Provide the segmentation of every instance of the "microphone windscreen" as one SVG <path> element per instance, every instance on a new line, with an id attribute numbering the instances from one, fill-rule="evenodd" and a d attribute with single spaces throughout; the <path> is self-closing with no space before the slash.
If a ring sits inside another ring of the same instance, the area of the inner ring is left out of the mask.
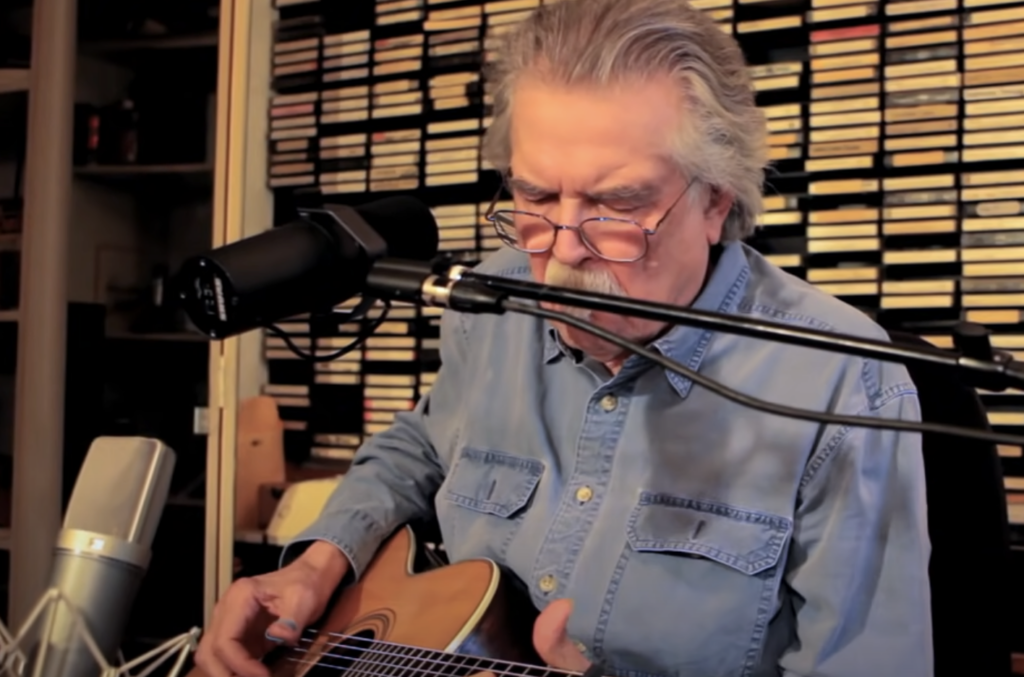
<path id="1" fill-rule="evenodd" d="M 65 514 L 64 529 L 89 531 L 108 535 L 145 548 L 151 547 L 168 497 L 175 464 L 175 455 L 171 449 L 158 440 L 140 437 L 101 436 L 94 440 L 78 474 Z"/>
<path id="2" fill-rule="evenodd" d="M 438 254 L 439 236 L 436 221 L 429 207 L 417 198 L 405 195 L 399 195 L 380 199 L 354 208 L 381 237 L 387 245 L 387 257 L 425 261 L 433 258 Z"/>

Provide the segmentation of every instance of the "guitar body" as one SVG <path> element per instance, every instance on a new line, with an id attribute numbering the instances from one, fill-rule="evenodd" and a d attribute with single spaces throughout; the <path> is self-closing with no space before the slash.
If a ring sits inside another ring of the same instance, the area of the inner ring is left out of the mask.
<path id="1" fill-rule="evenodd" d="M 415 658 L 414 648 L 542 666 L 532 646 L 532 629 L 537 613 L 515 578 L 504 574 L 495 562 L 482 559 L 464 561 L 419 572 L 413 571 L 418 547 L 413 530 L 404 526 L 385 542 L 359 581 L 343 589 L 313 630 L 306 633 L 298 649 L 282 647 L 264 658 L 273 677 L 312 677 L 342 672 L 349 668 L 360 673 L 394 674 L 401 670 L 402 656 L 408 662 Z M 382 654 L 378 642 L 396 649 Z"/>

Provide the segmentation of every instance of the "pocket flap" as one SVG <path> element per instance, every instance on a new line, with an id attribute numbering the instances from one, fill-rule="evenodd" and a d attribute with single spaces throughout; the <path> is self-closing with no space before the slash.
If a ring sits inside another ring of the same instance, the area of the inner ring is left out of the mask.
<path id="1" fill-rule="evenodd" d="M 755 574 L 772 567 L 777 563 L 792 531 L 792 521 L 779 515 L 742 509 L 724 504 L 644 491 L 630 519 L 627 537 L 631 548 L 637 551 L 660 551 L 693 554 L 713 560 L 747 574 Z"/>
<path id="2" fill-rule="evenodd" d="M 510 517 L 526 505 L 533 493 L 544 471 L 544 465 L 541 461 L 496 451 L 465 448 L 449 473 L 445 496 L 449 501 L 473 510 L 503 517 Z"/>

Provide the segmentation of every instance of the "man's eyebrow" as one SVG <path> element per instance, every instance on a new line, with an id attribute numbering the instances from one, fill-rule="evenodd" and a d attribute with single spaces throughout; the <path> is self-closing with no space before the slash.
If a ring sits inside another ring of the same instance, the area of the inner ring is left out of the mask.
<path id="1" fill-rule="evenodd" d="M 549 195 L 557 193 L 551 190 L 542 188 L 521 178 L 514 177 L 510 177 L 508 182 L 511 189 L 525 193 L 535 195 Z"/>
<path id="2" fill-rule="evenodd" d="M 641 184 L 614 186 L 609 188 L 586 193 L 589 200 L 597 203 L 620 202 L 626 202 L 639 204 L 652 201 L 662 191 L 658 185 L 651 183 L 643 183 Z"/>
<path id="3" fill-rule="evenodd" d="M 643 183 L 639 184 L 615 186 L 599 190 L 586 192 L 585 196 L 588 200 L 596 203 L 619 202 L 625 202 L 641 203 L 653 200 L 661 191 L 660 186 L 653 183 Z M 541 187 L 523 179 L 512 176 L 509 180 L 509 184 L 512 189 L 531 195 L 555 195 L 557 191 Z"/>

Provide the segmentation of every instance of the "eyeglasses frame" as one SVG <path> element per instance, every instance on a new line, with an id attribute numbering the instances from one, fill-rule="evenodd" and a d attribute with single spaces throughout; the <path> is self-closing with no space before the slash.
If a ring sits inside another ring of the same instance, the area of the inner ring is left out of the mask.
<path id="1" fill-rule="evenodd" d="M 649 237 L 657 233 L 662 225 L 695 181 L 690 180 L 653 227 L 647 228 L 635 220 L 616 217 L 587 217 L 575 225 L 557 224 L 546 216 L 529 211 L 516 209 L 494 210 L 504 189 L 514 194 L 508 183 L 509 175 L 502 174 L 502 183 L 485 213 L 485 219 L 493 225 L 500 239 L 514 249 L 531 254 L 543 253 L 551 250 L 556 242 L 558 231 L 565 230 L 578 232 L 581 240 L 588 250 L 600 258 L 611 262 L 630 263 L 638 261 L 645 257 L 649 250 Z M 626 259 L 609 257 L 597 251 L 595 246 L 589 242 L 583 230 L 583 224 L 590 221 L 611 221 L 635 225 L 643 234 L 644 249 L 637 257 Z M 497 215 L 504 213 L 520 214 L 541 219 L 551 225 L 555 234 L 550 245 L 542 249 L 526 249 L 511 240 L 496 223 Z"/>

